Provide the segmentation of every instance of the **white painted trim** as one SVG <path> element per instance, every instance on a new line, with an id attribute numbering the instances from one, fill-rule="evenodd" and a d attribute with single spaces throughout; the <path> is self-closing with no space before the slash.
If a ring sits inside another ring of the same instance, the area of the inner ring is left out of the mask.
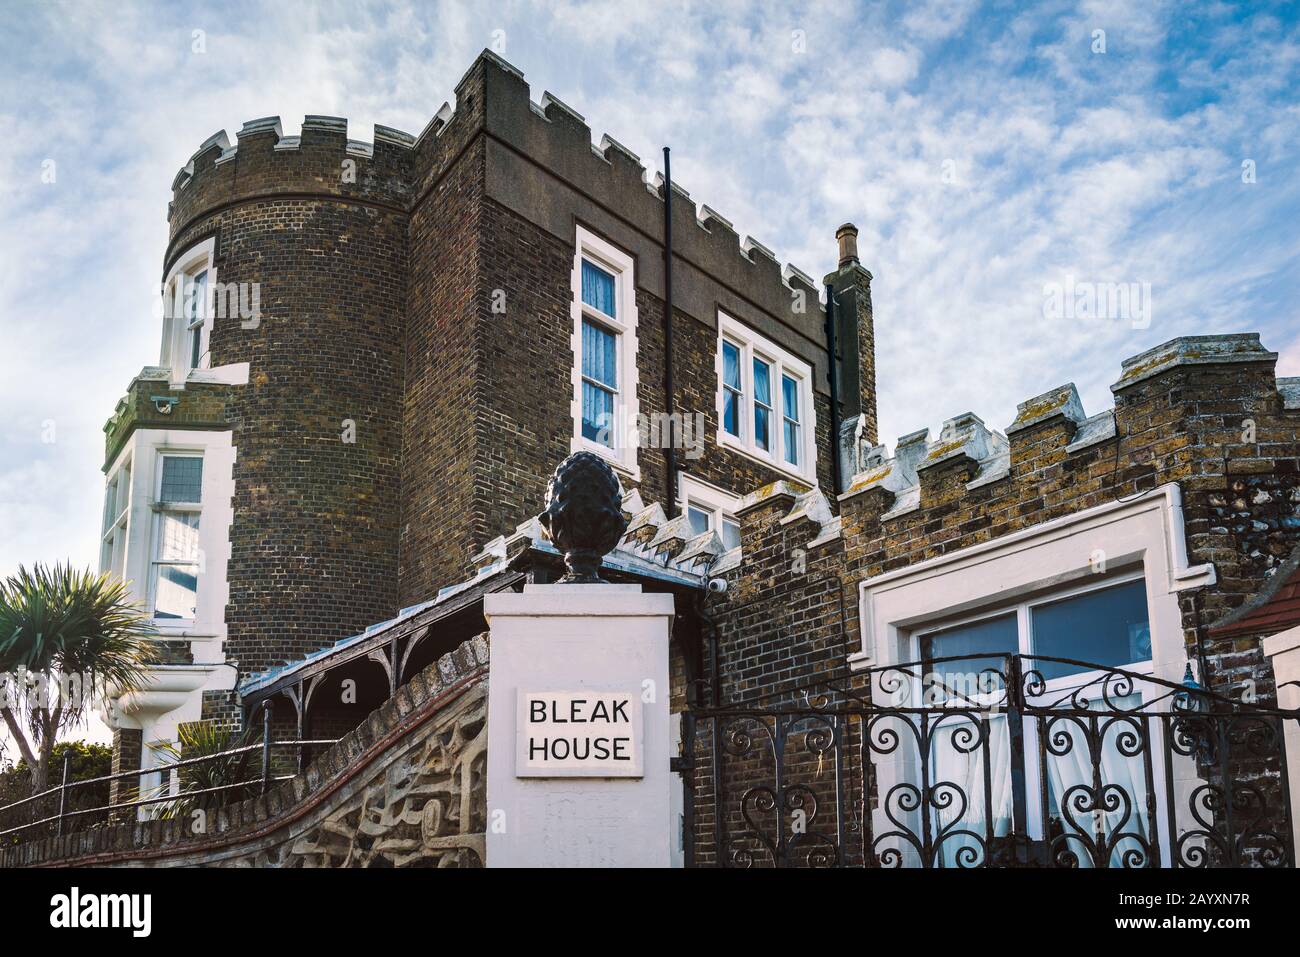
<path id="1" fill-rule="evenodd" d="M 153 505 L 156 495 L 159 452 L 200 452 L 204 457 L 199 543 L 201 559 L 195 620 L 191 621 L 162 620 L 155 622 L 161 638 L 191 641 L 196 665 L 224 663 L 223 647 L 226 634 L 225 610 L 230 595 L 227 571 L 230 554 L 229 530 L 233 519 L 233 468 L 236 452 L 230 431 L 137 429 L 121 450 L 108 473 L 111 478 L 127 460 L 132 463 L 130 508 L 123 576 L 134 599 L 147 606 L 155 523 Z"/>
<path id="2" fill-rule="evenodd" d="M 213 305 L 217 275 L 214 262 L 215 250 L 215 237 L 209 237 L 190 248 L 174 262 L 163 283 L 164 329 L 160 363 L 169 370 L 170 385 L 174 388 L 182 388 L 190 375 L 189 356 L 186 346 L 189 338 L 183 317 L 176 315 L 174 282 L 178 276 L 207 270 L 204 310 L 205 314 L 200 333 L 200 370 L 209 351 L 214 312 Z"/>
<path id="3" fill-rule="evenodd" d="M 739 524 L 739 520 L 736 514 L 741 498 L 706 482 L 688 473 L 681 473 L 678 478 L 679 506 L 679 514 L 686 514 L 688 503 L 693 502 L 712 511 L 710 529 L 721 535 L 720 523 L 723 518 Z"/>
<path id="4" fill-rule="evenodd" d="M 719 310 L 717 344 L 715 350 L 715 409 L 717 417 L 717 442 L 771 469 L 813 485 L 817 484 L 816 408 L 813 391 L 813 373 L 810 365 L 769 340 L 756 331 Z M 773 449 L 771 453 L 758 449 L 753 440 L 753 360 L 755 353 L 774 366 L 770 384 L 772 404 L 771 424 Z M 725 429 L 723 412 L 725 392 L 722 357 L 724 339 L 742 347 L 741 374 L 743 408 L 740 417 L 741 435 L 737 438 Z M 783 373 L 797 380 L 801 408 L 799 466 L 792 466 L 782 455 L 784 442 L 782 380 Z"/>
<path id="5" fill-rule="evenodd" d="M 640 481 L 638 454 L 640 435 L 639 376 L 637 363 L 639 347 L 634 262 L 632 256 L 579 225 L 576 229 L 574 262 L 571 274 L 571 316 L 573 323 L 571 338 L 573 361 L 571 372 L 571 416 L 573 424 L 571 452 L 590 451 L 600 455 L 633 481 Z M 615 404 L 615 449 L 585 438 L 582 434 L 582 325 L 584 314 L 581 285 L 582 261 L 585 256 L 615 276 L 616 302 L 616 318 L 593 313 L 593 318 L 618 334 L 618 394 Z"/>
<path id="6" fill-rule="evenodd" d="M 915 626 L 983 608 L 993 608 L 1042 589 L 1077 584 L 1094 574 L 1092 558 L 1100 549 L 1110 570 L 1140 563 L 1147 583 L 1155 676 L 1180 681 L 1186 661 L 1177 592 L 1215 583 L 1213 565 L 1188 566 L 1179 487 L 1169 483 L 1132 500 L 1112 502 L 862 581 L 859 586 L 860 649 L 848 657 L 853 668 L 903 661 L 900 642 Z"/>

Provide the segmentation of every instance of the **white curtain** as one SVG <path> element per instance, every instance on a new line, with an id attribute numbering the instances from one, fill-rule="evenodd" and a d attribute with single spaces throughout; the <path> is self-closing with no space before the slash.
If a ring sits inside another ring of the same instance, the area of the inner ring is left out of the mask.
<path id="1" fill-rule="evenodd" d="M 978 866 L 987 863 L 986 806 L 992 805 L 992 836 L 1006 836 L 1011 830 L 1013 803 L 1010 769 L 1010 739 L 1006 714 L 988 716 L 988 744 L 978 743 L 972 750 L 969 745 L 979 734 L 978 719 L 955 715 L 945 718 L 935 733 L 931 761 L 931 785 L 937 797 L 952 797 L 950 805 L 936 810 L 934 836 L 937 843 L 945 831 L 951 835 L 939 844 L 939 863 L 944 867 Z M 984 768 L 986 750 L 988 755 L 991 801 L 986 802 Z M 965 797 L 964 804 L 953 788 L 942 785 L 955 785 Z"/>
<path id="2" fill-rule="evenodd" d="M 1140 866 L 1147 865 L 1145 846 L 1150 837 L 1146 812 L 1147 796 L 1143 752 L 1127 757 L 1118 749 L 1121 735 L 1136 734 L 1144 719 L 1138 716 L 1132 722 L 1102 715 L 1098 720 L 1098 728 L 1102 736 L 1099 765 L 1104 799 L 1111 791 L 1120 791 L 1127 796 L 1114 811 L 1078 811 L 1070 797 L 1070 788 L 1082 786 L 1080 801 L 1088 805 L 1093 804 L 1093 763 L 1084 728 L 1088 723 L 1085 717 L 1040 720 L 1039 733 L 1049 736 L 1046 757 L 1050 799 L 1053 805 L 1049 813 L 1058 820 L 1067 837 L 1052 849 L 1053 854 L 1064 845 L 1077 859 L 1079 868 L 1094 867 L 1090 848 L 1101 843 L 1097 835 L 1099 830 L 1104 841 L 1116 840 L 1108 859 L 1111 867 L 1123 866 L 1126 852 L 1142 852 Z M 1068 752 L 1059 756 L 1052 753 L 1051 739 L 1067 735 L 1070 741 Z M 1070 803 L 1073 822 L 1061 811 L 1062 802 Z M 1139 701 L 1135 697 L 1121 701 L 1121 707 L 1131 707 Z"/>

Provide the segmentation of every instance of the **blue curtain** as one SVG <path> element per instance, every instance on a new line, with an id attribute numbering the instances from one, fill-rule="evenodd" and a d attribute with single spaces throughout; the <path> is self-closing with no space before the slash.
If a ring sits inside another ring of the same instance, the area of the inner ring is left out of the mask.
<path id="1" fill-rule="evenodd" d="M 739 437 L 739 395 L 741 391 L 740 370 L 740 355 L 738 347 L 728 342 L 723 342 L 723 381 L 725 387 L 723 391 L 723 428 L 731 434 Z"/>
<path id="2" fill-rule="evenodd" d="M 616 319 L 615 304 L 615 279 L 611 274 L 595 266 L 584 259 L 582 263 L 582 299 L 584 303 Z"/>
<path id="3" fill-rule="evenodd" d="M 614 390 L 617 386 L 616 335 L 593 323 L 584 321 L 582 325 L 582 375 L 600 385 L 584 380 L 582 392 L 582 427 L 584 437 L 613 447 Z"/>
<path id="4" fill-rule="evenodd" d="M 770 449 L 770 408 L 771 404 L 770 367 L 760 360 L 755 359 L 753 364 L 754 376 L 755 412 L 755 444 L 760 448 L 766 450 Z"/>

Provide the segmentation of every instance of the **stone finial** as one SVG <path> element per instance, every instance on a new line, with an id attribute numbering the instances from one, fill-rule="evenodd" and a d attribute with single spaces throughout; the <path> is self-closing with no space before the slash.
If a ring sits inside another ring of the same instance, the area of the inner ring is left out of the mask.
<path id="1" fill-rule="evenodd" d="M 609 464 L 596 453 L 578 452 L 565 459 L 556 469 L 549 483 L 546 510 L 538 517 L 555 545 L 564 555 L 567 573 L 559 583 L 603 583 L 599 573 L 602 558 L 617 546 L 628 524 L 622 510 L 622 497 L 618 479 Z"/>
<path id="2" fill-rule="evenodd" d="M 836 232 L 836 237 L 839 249 L 839 268 L 859 263 L 857 247 L 858 228 L 851 223 L 844 223 Z"/>

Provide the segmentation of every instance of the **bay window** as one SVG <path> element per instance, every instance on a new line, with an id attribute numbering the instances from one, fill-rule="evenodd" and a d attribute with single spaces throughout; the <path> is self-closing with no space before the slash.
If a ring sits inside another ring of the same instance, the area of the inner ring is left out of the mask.
<path id="1" fill-rule="evenodd" d="M 106 487 L 101 539 L 100 571 L 112 574 L 119 579 L 124 578 L 131 505 L 131 466 L 129 458 L 113 472 Z"/>
<path id="2" fill-rule="evenodd" d="M 736 320 L 720 312 L 718 354 L 718 442 L 807 482 L 816 482 L 811 367 Z"/>
<path id="3" fill-rule="evenodd" d="M 632 478 L 639 478 L 636 457 L 638 441 L 638 403 L 636 397 L 637 312 L 633 284 L 633 263 L 630 256 L 579 226 L 572 281 L 574 333 L 573 406 L 574 428 L 571 451 L 595 451 Z"/>
<path id="4" fill-rule="evenodd" d="M 159 458 L 153 557 L 151 564 L 149 594 L 155 619 L 195 619 L 201 558 L 199 546 L 203 460 L 201 455 L 190 453 L 162 453 Z"/>

